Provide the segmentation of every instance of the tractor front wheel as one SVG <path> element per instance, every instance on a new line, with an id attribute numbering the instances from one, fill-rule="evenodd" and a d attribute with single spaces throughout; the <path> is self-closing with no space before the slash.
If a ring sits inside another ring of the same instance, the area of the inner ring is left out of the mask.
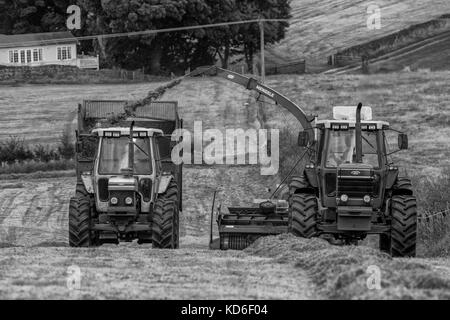
<path id="1" fill-rule="evenodd" d="M 69 210 L 69 245 L 72 247 L 88 247 L 97 245 L 97 242 L 95 238 L 91 233 L 90 223 L 91 211 L 91 205 L 89 197 L 83 197 L 77 196 L 70 199 Z"/>
<path id="2" fill-rule="evenodd" d="M 297 236 L 306 238 L 310 238 L 316 235 L 317 231 L 316 227 L 317 221 L 318 206 L 316 197 L 313 195 L 299 193 L 301 194 L 293 194 L 290 200 L 289 223 L 289 231 L 293 234 Z"/>
<path id="3" fill-rule="evenodd" d="M 152 244 L 153 248 L 166 249 L 177 249 L 179 246 L 179 217 L 177 204 L 173 200 L 158 199 L 155 204 L 152 223 Z"/>
<path id="4" fill-rule="evenodd" d="M 404 196 L 393 196 L 391 202 L 391 216 L 392 220 L 391 229 L 390 252 L 393 257 L 414 257 L 416 252 L 417 219 L 417 211 L 416 198 L 413 196 Z"/>

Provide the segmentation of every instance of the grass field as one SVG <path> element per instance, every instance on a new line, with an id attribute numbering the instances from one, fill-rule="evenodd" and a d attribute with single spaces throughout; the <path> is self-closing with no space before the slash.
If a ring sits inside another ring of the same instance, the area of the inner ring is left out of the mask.
<path id="1" fill-rule="evenodd" d="M 367 246 L 336 248 L 319 239 L 312 240 L 298 239 L 286 235 L 261 241 L 245 252 L 208 250 L 210 214 L 214 190 L 220 190 L 216 205 L 247 205 L 255 198 L 268 197 L 265 187 L 274 187 L 274 177 L 261 177 L 256 166 L 229 167 L 225 166 L 183 168 L 183 211 L 180 218 L 181 250 L 152 250 L 150 246 L 139 246 L 135 243 L 80 249 L 67 248 L 67 218 L 68 200 L 74 193 L 75 180 L 74 176 L 21 176 L 17 179 L 0 181 L 0 285 L 0 298 L 67 298 L 71 299 L 116 298 L 133 298 L 186 299 L 193 298 L 252 299 L 256 298 L 277 299 L 360 298 L 448 298 L 450 268 L 447 259 L 389 259 Z M 449 73 L 411 73 L 385 76 L 271 77 L 269 83 L 304 106 L 306 111 L 328 117 L 333 104 L 354 104 L 360 101 L 373 105 L 376 117 L 389 121 L 410 133 L 412 150 L 400 156 L 415 170 L 429 166 L 428 171 L 437 173 L 440 165 L 448 163 L 448 131 L 446 107 L 449 101 L 448 84 Z M 185 128 L 191 128 L 195 120 L 204 121 L 204 129 L 257 128 L 261 124 L 256 119 L 257 107 L 250 92 L 224 80 L 203 78 L 188 80 L 165 94 L 162 98 L 180 100 L 180 112 L 185 121 Z M 154 84 L 134 86 L 77 86 L 78 93 L 66 93 L 73 86 L 49 87 L 22 87 L 18 92 L 8 91 L 9 98 L 1 110 L 4 116 L 14 113 L 18 105 L 24 114 L 33 97 L 39 102 L 21 124 L 26 132 L 31 132 L 36 142 L 53 142 L 53 130 L 62 129 L 67 122 L 72 108 L 88 91 L 90 98 L 114 98 L 129 99 L 142 98 Z M 264 109 L 268 124 L 273 127 L 298 129 L 291 116 L 268 104 Z M 365 283 L 366 264 L 370 262 L 380 266 L 383 276 L 383 291 L 368 290 Z M 81 291 L 71 291 L 66 286 L 67 266 L 79 266 L 82 272 Z M 41 120 L 34 130 L 34 118 Z M 292 146 L 290 141 L 281 141 Z"/>
<path id="2" fill-rule="evenodd" d="M 139 99 L 150 89 L 158 86 L 158 83 L 142 84 L 100 85 L 40 85 L 0 86 L 0 142 L 12 135 L 23 137 L 30 143 L 56 144 L 66 125 L 74 120 L 78 105 L 85 99 L 107 99 L 130 100 Z"/>
<path id="3" fill-rule="evenodd" d="M 450 13 L 450 2 L 446 0 L 381 0 L 377 1 L 365 0 L 293 0 L 291 4 L 293 17 L 285 39 L 271 49 L 267 54 L 269 62 L 282 63 L 287 60 L 303 58 L 316 59 L 326 62 L 326 57 L 335 52 L 403 29 L 411 25 L 427 21 L 446 13 Z M 377 4 L 381 9 L 381 30 L 368 30 L 367 25 L 367 9 L 370 4 Z"/>

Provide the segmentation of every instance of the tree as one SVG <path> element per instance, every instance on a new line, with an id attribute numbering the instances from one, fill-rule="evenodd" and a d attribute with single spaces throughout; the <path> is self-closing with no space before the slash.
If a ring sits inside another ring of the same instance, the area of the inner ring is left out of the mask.
<path id="1" fill-rule="evenodd" d="M 78 0 L 79 5 L 84 9 L 86 31 L 91 34 L 103 34 L 123 32 L 128 32 L 175 27 L 195 24 L 197 17 L 202 17 L 209 14 L 208 7 L 204 0 L 82 0 Z M 150 35 L 103 40 L 99 39 L 98 44 L 102 57 L 111 64 L 127 67 L 136 67 L 143 64 L 149 65 L 151 72 L 156 73 L 160 72 L 162 59 L 166 48 L 173 44 L 168 39 L 174 40 L 174 36 L 167 34 Z M 179 34 L 177 41 L 181 41 L 183 35 Z"/>
<path id="2" fill-rule="evenodd" d="M 271 19 L 290 19 L 290 9 L 291 11 L 289 0 L 237 0 L 238 9 L 243 20 L 251 20 L 260 18 Z M 259 26 L 256 22 L 255 24 L 248 24 L 240 25 L 237 38 L 234 45 L 238 47 L 242 47 L 245 58 L 249 71 L 253 71 L 253 58 L 255 53 L 259 52 L 260 44 L 260 31 Z M 277 42 L 284 38 L 286 30 L 288 26 L 288 22 L 264 22 L 265 37 L 264 42 L 266 44 L 272 44 Z"/>
<path id="3" fill-rule="evenodd" d="M 289 0 L 13 0 L 0 0 L 0 33 L 11 34 L 58 31 L 66 30 L 67 7 L 72 4 L 78 4 L 82 10 L 82 31 L 74 31 L 75 35 L 97 35 L 169 28 L 173 27 L 190 26 L 263 18 L 289 18 Z M 95 41 L 81 41 L 81 51 L 93 51 L 101 56 L 102 66 L 135 69 L 144 67 L 152 73 L 169 72 L 180 72 L 197 66 L 215 63 L 217 57 L 223 67 L 228 68 L 230 57 L 239 54 L 244 56 L 250 70 L 252 70 L 254 54 L 259 51 L 259 25 L 255 23 L 251 24 L 224 26 L 169 33 L 161 33 L 149 35 L 114 38 L 103 38 L 99 36 Z M 265 43 L 273 43 L 283 38 L 288 23 L 276 23 L 265 23 Z"/>
<path id="4" fill-rule="evenodd" d="M 7 34 L 11 34 L 34 33 L 43 32 L 62 31 L 66 30 L 65 24 L 66 14 L 66 10 L 69 5 L 75 3 L 76 0 L 17 0 L 13 1 L 9 0 L 0 0 L 0 21 L 2 22 L 0 25 L 0 33 Z"/>

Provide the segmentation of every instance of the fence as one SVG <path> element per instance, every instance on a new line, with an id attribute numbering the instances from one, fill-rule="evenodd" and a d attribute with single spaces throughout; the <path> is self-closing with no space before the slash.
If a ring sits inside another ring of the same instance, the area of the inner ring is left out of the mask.
<path id="1" fill-rule="evenodd" d="M 306 62 L 304 59 L 299 61 L 283 64 L 274 65 L 270 65 L 266 67 L 266 75 L 288 74 L 302 74 L 306 73 Z"/>
<path id="2" fill-rule="evenodd" d="M 120 69 L 102 69 L 104 70 L 100 70 L 100 71 L 105 77 L 113 79 L 133 80 L 136 81 L 145 81 L 150 80 L 150 76 L 145 74 L 144 73 L 141 69 L 132 71 L 128 70 Z"/>
<path id="3" fill-rule="evenodd" d="M 77 61 L 77 67 L 81 69 L 94 69 L 99 70 L 100 65 L 99 62 L 99 56 L 94 57 L 81 55 L 82 56 L 78 56 Z"/>
<path id="4" fill-rule="evenodd" d="M 291 74 L 302 74 L 306 73 L 306 62 L 303 58 L 302 60 L 300 60 L 282 64 L 272 64 L 266 65 L 266 75 Z M 229 70 L 239 73 L 244 74 L 250 73 L 247 64 L 243 62 L 239 62 L 228 67 Z M 254 72 L 260 73 L 261 66 L 259 63 L 255 63 L 253 67 Z"/>

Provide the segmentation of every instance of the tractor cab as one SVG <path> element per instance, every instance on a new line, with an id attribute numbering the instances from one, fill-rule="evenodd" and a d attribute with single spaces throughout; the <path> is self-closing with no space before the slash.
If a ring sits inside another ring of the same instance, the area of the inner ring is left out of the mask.
<path id="1" fill-rule="evenodd" d="M 316 120 L 316 131 L 315 155 L 304 171 L 305 177 L 309 184 L 309 188 L 298 188 L 296 193 L 311 192 L 317 196 L 321 219 L 317 227 L 319 232 L 326 233 L 331 233 L 346 239 L 363 239 L 367 233 L 379 233 L 388 232 L 389 227 L 381 222 L 386 221 L 385 212 L 389 209 L 386 195 L 391 196 L 393 186 L 398 176 L 398 168 L 390 165 L 387 158 L 388 150 L 385 133 L 389 128 L 388 122 L 372 120 L 372 111 L 370 107 L 333 107 L 333 120 Z M 399 134 L 399 150 L 407 149 L 407 135 Z M 299 142 L 303 140 L 300 136 Z"/>
<path id="2" fill-rule="evenodd" d="M 99 212 L 127 212 L 131 213 L 136 212 L 138 206 L 141 212 L 148 213 L 150 208 L 150 204 L 154 196 L 151 186 L 158 183 L 155 178 L 160 170 L 158 149 L 156 145 L 155 138 L 164 134 L 161 130 L 157 129 L 112 127 L 112 128 L 93 129 L 93 133 L 99 136 L 99 145 L 92 179 L 96 197 L 96 207 Z"/>
<path id="3" fill-rule="evenodd" d="M 361 111 L 360 130 L 359 135 L 356 114 L 356 107 L 334 107 L 333 112 L 333 120 L 324 120 L 315 122 L 318 129 L 317 160 L 317 166 L 322 169 L 319 174 L 322 205 L 327 207 L 352 206 L 356 205 L 366 207 L 371 204 L 377 207 L 381 207 L 380 186 L 380 177 L 385 175 L 387 160 L 384 133 L 390 126 L 386 121 L 372 121 L 372 111 L 370 107 L 363 107 Z M 309 164 L 307 172 L 316 167 Z M 358 150 L 357 142 L 360 138 L 360 151 Z"/>

